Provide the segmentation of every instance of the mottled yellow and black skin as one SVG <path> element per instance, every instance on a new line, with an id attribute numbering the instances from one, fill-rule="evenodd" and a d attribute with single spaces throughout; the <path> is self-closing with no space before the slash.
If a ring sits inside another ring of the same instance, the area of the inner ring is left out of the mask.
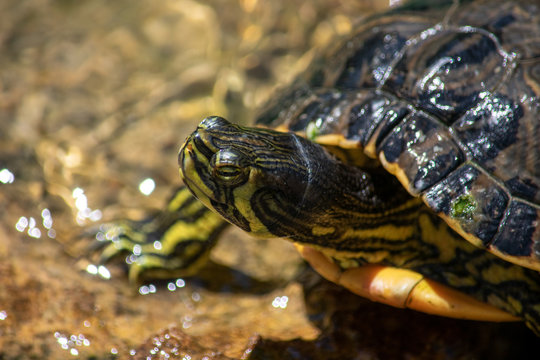
<path id="1" fill-rule="evenodd" d="M 187 276 L 195 274 L 201 266 L 205 264 L 210 251 L 227 224 L 222 217 L 210 210 L 194 197 L 186 187 L 182 187 L 175 191 L 164 210 L 142 221 L 120 221 L 102 226 L 101 240 L 97 245 L 105 248 L 101 251 L 100 262 L 105 263 L 120 255 L 125 255 L 127 264 L 129 268 L 129 277 L 130 283 L 135 284 L 146 279 L 161 278 L 170 278 L 174 276 Z"/>
<path id="2" fill-rule="evenodd" d="M 483 301 L 523 318 L 537 333 L 540 329 L 540 274 L 533 270 L 507 262 L 466 241 L 425 205 L 420 198 L 411 196 L 394 177 L 381 169 L 370 168 L 368 172 L 342 162 L 321 146 L 295 134 L 238 126 L 218 117 L 209 117 L 203 121 L 185 143 L 179 155 L 179 164 L 184 182 L 198 199 L 233 224 L 256 236 L 281 237 L 316 248 L 329 256 L 344 269 L 371 263 L 414 270 L 428 278 L 450 286 Z"/>
<path id="3" fill-rule="evenodd" d="M 147 268 L 143 259 L 151 259 L 149 268 L 167 267 L 170 259 L 176 259 L 175 270 L 188 272 L 199 254 L 206 254 L 225 225 L 217 214 L 255 236 L 282 237 L 318 248 L 346 269 L 372 263 L 411 269 L 523 318 L 535 332 L 540 333 L 540 134 L 540 4 L 536 1 L 417 1 L 361 23 L 354 36 L 315 61 L 311 69 L 282 91 L 259 113 L 255 128 L 240 127 L 216 116 L 205 119 L 185 143 L 178 157 L 185 185 L 213 212 L 202 210 L 189 224 L 182 220 L 187 207 L 179 206 L 178 220 L 158 227 L 169 249 L 183 247 L 182 242 L 190 243 L 188 256 L 150 248 L 137 256 L 141 272 Z M 131 238 L 105 255 L 105 259 L 122 249 L 132 250 Z M 212 234 L 206 242 L 202 233 Z M 192 201 L 185 197 L 176 204 Z"/>
<path id="4" fill-rule="evenodd" d="M 411 195 L 420 197 L 466 239 L 512 262 L 540 270 L 540 45 L 540 9 L 537 1 L 474 1 L 461 4 L 446 2 L 449 7 L 424 5 L 422 11 L 399 10 L 374 18 L 361 25 L 356 35 L 335 51 L 315 63 L 311 71 L 297 79 L 293 85 L 265 109 L 256 122 L 261 125 L 289 129 L 320 143 L 328 136 L 341 139 L 344 147 L 362 147 L 366 155 L 381 161 L 386 170 L 394 174 Z M 465 197 L 469 199 L 468 212 L 455 216 Z"/>
<path id="5" fill-rule="evenodd" d="M 251 129 L 232 124 L 220 117 L 211 117 L 204 120 L 186 143 L 179 155 L 179 164 L 184 182 L 203 203 L 220 214 L 230 222 L 246 231 L 258 236 L 281 236 L 288 237 L 295 241 L 315 243 L 324 246 L 331 236 L 336 241 L 357 222 L 353 216 L 347 216 L 352 211 L 355 215 L 363 213 L 376 219 L 384 212 L 386 218 L 385 223 L 394 218 L 401 220 L 410 207 L 419 206 L 421 202 L 410 197 L 400 186 L 396 179 L 382 169 L 374 170 L 370 173 L 335 160 L 333 156 L 321 146 L 313 146 L 312 142 L 294 134 L 261 129 Z M 318 224 L 320 232 L 325 234 L 319 239 L 313 237 L 313 224 Z M 374 187 L 373 177 L 377 178 L 378 187 Z M 351 251 L 356 250 L 356 245 L 351 243 Z M 373 223 L 374 228 L 381 225 Z M 394 188 L 398 191 L 386 191 Z"/>

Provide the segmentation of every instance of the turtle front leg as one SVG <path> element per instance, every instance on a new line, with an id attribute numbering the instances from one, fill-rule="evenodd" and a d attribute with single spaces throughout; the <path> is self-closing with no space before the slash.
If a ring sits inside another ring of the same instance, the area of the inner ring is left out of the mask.
<path id="1" fill-rule="evenodd" d="M 136 284 L 143 279 L 193 275 L 206 261 L 219 236 L 228 224 L 223 218 L 210 210 L 194 197 L 186 187 L 181 187 L 175 192 L 164 211 L 142 221 L 120 221 L 110 224 L 103 225 L 101 230 L 95 237 L 100 241 L 100 245 L 104 245 L 100 255 L 100 262 L 105 263 L 122 255 L 126 256 L 125 260 L 129 269 L 128 274 L 130 283 Z"/>

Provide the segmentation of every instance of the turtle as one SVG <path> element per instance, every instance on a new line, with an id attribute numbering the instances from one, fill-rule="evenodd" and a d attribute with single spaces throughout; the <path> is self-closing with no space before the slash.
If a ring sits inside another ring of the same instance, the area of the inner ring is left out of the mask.
<path id="1" fill-rule="evenodd" d="M 362 296 L 391 305 L 451 317 L 495 321 L 523 321 L 540 336 L 540 5 L 535 1 L 443 1 L 415 1 L 365 19 L 350 36 L 315 59 L 307 71 L 276 93 L 257 115 L 253 127 L 241 126 L 216 115 L 205 118 L 180 148 L 178 160 L 183 186 L 175 193 L 162 215 L 133 227 L 124 227 L 101 255 L 105 262 L 123 250 L 131 251 L 130 279 L 134 281 L 143 274 L 195 273 L 229 222 L 254 236 L 290 239 L 318 273 Z"/>

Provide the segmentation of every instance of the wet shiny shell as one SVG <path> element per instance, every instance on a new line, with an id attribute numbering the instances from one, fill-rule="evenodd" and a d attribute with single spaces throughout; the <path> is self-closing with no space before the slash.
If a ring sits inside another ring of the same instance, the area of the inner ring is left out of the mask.
<path id="1" fill-rule="evenodd" d="M 458 5 L 446 1 L 436 5 L 404 8 L 367 20 L 354 37 L 314 64 L 308 76 L 300 77 L 293 87 L 266 109 L 258 119 L 258 124 L 299 132 L 320 143 L 349 148 L 361 148 L 368 157 L 377 158 L 388 171 L 394 174 L 413 196 L 421 196 L 427 205 L 465 238 L 505 259 L 524 266 L 540 270 L 540 2 L 532 0 L 521 2 L 480 1 Z"/>

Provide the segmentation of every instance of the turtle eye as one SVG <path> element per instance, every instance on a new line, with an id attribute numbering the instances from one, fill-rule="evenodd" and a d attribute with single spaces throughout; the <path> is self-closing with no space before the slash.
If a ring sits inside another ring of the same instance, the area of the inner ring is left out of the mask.
<path id="1" fill-rule="evenodd" d="M 242 182 L 247 176 L 249 168 L 243 164 L 242 156 L 234 152 L 226 150 L 221 150 L 215 154 L 211 161 L 212 171 L 212 175 L 216 178 L 230 185 L 235 185 Z"/>

